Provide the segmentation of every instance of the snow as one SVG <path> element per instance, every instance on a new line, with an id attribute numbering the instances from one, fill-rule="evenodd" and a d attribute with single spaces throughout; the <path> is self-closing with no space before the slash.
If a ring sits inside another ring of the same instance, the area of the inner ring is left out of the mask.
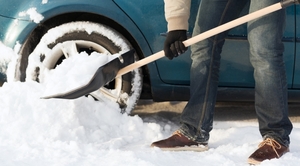
<path id="1" fill-rule="evenodd" d="M 66 93 L 85 85 L 91 80 L 93 76 L 96 72 L 98 68 L 108 63 L 112 60 L 121 55 L 119 54 L 109 55 L 101 53 L 94 52 L 89 56 L 86 52 L 82 52 L 73 55 L 68 58 L 64 60 L 62 64 L 57 66 L 55 70 L 50 70 L 45 71 L 46 75 L 45 81 L 45 91 L 43 96 L 51 96 L 55 94 Z"/>
<path id="2" fill-rule="evenodd" d="M 44 18 L 40 13 L 38 13 L 36 8 L 30 8 L 26 11 L 21 12 L 20 11 L 19 16 L 24 17 L 28 15 L 32 21 L 36 23 L 40 23 Z"/>
<path id="3" fill-rule="evenodd" d="M 4 52 L 0 54 L 1 55 L 0 58 L 0 73 L 6 73 L 7 71 L 7 66 L 11 60 L 12 57 L 10 56 L 15 55 L 13 50 L 12 49 L 7 47 L 0 42 L 0 50 Z"/>
<path id="4" fill-rule="evenodd" d="M 90 166 L 94 165 L 125 166 L 131 165 L 144 166 L 184 165 L 239 166 L 247 165 L 247 158 L 257 147 L 261 140 L 257 123 L 249 121 L 215 121 L 209 144 L 210 150 L 203 152 L 182 151 L 182 152 L 163 151 L 158 148 L 151 148 L 150 143 L 168 137 L 177 129 L 179 124 L 163 118 L 150 117 L 142 119 L 139 115 L 132 116 L 120 113 L 117 104 L 96 101 L 90 97 L 82 97 L 74 100 L 46 99 L 39 99 L 46 91 L 55 91 L 57 87 L 49 85 L 51 80 L 45 80 L 42 84 L 32 81 L 20 82 L 9 79 L 0 89 L 0 165 L 7 166 L 17 166 L 21 165 L 36 166 L 70 166 Z M 291 135 L 291 141 L 290 152 L 279 159 L 261 162 L 262 166 L 300 165 L 300 123 L 294 123 L 294 129 Z M 13 69 L 17 63 L 18 55 L 11 49 L 1 44 L 0 62 L 9 63 L 7 72 L 10 79 L 14 77 Z M 62 69 L 48 73 L 47 77 L 64 80 L 66 79 Z M 72 62 L 80 56 L 68 59 L 62 68 L 72 67 L 68 61 Z M 83 76 L 74 75 L 73 81 L 79 81 Z M 96 56 L 90 56 L 91 60 L 97 61 Z M 81 58 L 88 58 L 84 54 Z M 64 85 L 55 85 L 60 87 Z"/>

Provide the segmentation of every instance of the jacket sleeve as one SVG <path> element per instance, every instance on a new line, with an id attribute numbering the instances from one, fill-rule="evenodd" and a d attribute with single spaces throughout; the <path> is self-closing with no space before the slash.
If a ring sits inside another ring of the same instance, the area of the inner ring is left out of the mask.
<path id="1" fill-rule="evenodd" d="M 164 5 L 165 13 L 165 17 L 168 23 L 168 31 L 177 30 L 188 30 L 188 21 L 190 14 L 190 12 L 191 0 L 164 0 L 165 6 Z"/>

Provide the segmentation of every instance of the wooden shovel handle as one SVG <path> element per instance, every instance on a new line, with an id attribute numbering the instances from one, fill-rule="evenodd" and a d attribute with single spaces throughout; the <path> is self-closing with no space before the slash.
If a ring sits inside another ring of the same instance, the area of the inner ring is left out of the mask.
<path id="1" fill-rule="evenodd" d="M 217 27 L 200 34 L 189 39 L 184 41 L 183 44 L 187 47 L 198 42 L 225 31 L 237 26 L 255 19 L 268 14 L 274 12 L 283 8 L 281 3 L 280 2 L 275 4 L 268 7 L 266 7 L 257 11 L 244 16 Z M 119 71 L 116 76 L 117 77 L 118 77 L 127 73 L 135 69 L 145 65 L 161 58 L 165 56 L 163 50 L 152 55 L 142 59 L 138 61 L 119 70 Z"/>

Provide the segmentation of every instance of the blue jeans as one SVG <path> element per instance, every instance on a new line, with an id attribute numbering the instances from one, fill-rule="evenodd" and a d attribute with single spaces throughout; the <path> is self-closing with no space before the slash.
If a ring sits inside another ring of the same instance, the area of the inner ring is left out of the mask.
<path id="1" fill-rule="evenodd" d="M 285 10 L 280 10 L 248 23 L 248 39 L 250 46 L 250 61 L 254 68 L 255 88 L 255 107 L 259 123 L 259 128 L 260 132 L 263 137 L 271 137 L 283 144 L 288 146 L 290 142 L 289 135 L 292 129 L 292 125 L 288 117 L 287 90 L 287 84 L 285 68 L 283 57 L 284 46 L 281 40 L 283 36 L 285 19 Z M 213 119 L 219 78 L 220 56 L 227 32 L 225 32 L 197 43 L 191 46 L 191 55 L 192 63 L 190 75 L 191 79 L 190 94 L 190 99 L 182 113 L 181 118 L 181 126 L 179 130 L 187 137 L 197 142 L 207 143 L 209 139 L 209 133 L 213 127 Z M 237 18 L 246 4 L 250 2 L 249 13 L 279 2 L 279 0 L 202 0 L 199 9 L 193 32 L 194 36 Z"/>

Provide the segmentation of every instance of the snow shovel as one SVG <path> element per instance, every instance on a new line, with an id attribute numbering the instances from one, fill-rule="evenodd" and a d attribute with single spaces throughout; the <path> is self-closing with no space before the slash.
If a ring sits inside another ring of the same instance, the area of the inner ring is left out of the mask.
<path id="1" fill-rule="evenodd" d="M 99 68 L 92 78 L 88 84 L 83 86 L 79 88 L 66 93 L 43 97 L 43 99 L 57 98 L 66 99 L 74 99 L 88 94 L 100 88 L 115 78 L 123 75 L 135 69 L 145 65 L 161 58 L 165 56 L 163 50 L 152 55 L 138 61 L 129 65 L 123 65 L 116 59 L 110 62 Z M 189 39 L 182 43 L 187 47 L 198 42 L 220 33 L 255 19 L 266 15 L 284 8 L 291 5 L 300 3 L 300 0 L 282 0 L 281 2 L 274 4 L 239 18 L 217 27 L 200 34 Z M 133 58 L 133 53 L 134 52 L 130 51 L 124 54 L 126 55 L 121 55 L 124 59 L 128 59 L 128 55 L 130 55 L 130 53 Z M 128 63 L 128 61 L 125 60 L 125 63 Z M 121 66 L 127 66 L 122 68 Z"/>
<path id="2" fill-rule="evenodd" d="M 90 81 L 86 85 L 68 92 L 44 97 L 40 97 L 43 99 L 57 98 L 66 99 L 74 99 L 88 94 L 94 91 L 95 91 L 107 83 L 113 80 L 116 76 L 119 70 L 130 64 L 134 63 L 134 56 L 135 50 L 129 50 L 118 57 L 105 64 L 97 69 L 96 73 L 95 73 Z"/>

